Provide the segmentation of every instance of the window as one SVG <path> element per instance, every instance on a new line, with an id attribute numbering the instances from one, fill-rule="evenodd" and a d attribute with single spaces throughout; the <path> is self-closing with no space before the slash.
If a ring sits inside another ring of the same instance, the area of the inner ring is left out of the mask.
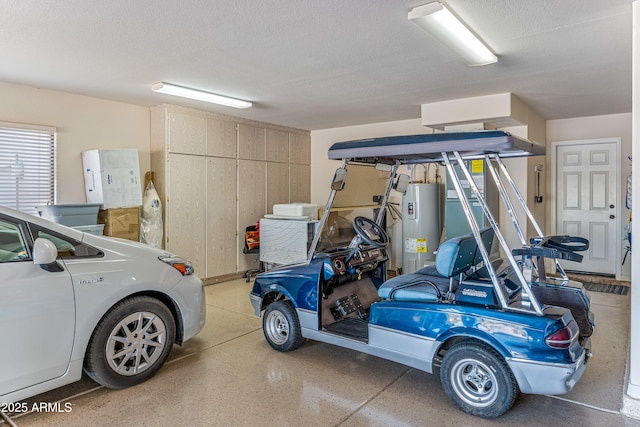
<path id="1" fill-rule="evenodd" d="M 55 187 L 55 128 L 49 127 L 26 125 L 0 122 L 0 205 L 6 206 L 24 212 L 37 215 L 36 206 L 40 206 L 54 203 Z"/>
<path id="2" fill-rule="evenodd" d="M 0 263 L 19 260 L 28 259 L 29 257 L 21 232 L 17 225 L 4 221 L 0 219 Z"/>
<path id="3" fill-rule="evenodd" d="M 45 238 L 51 241 L 56 247 L 58 251 L 58 256 L 62 258 L 85 257 L 100 257 L 104 255 L 102 251 L 76 240 L 72 238 L 34 224 L 28 223 L 34 240 L 38 238 Z"/>

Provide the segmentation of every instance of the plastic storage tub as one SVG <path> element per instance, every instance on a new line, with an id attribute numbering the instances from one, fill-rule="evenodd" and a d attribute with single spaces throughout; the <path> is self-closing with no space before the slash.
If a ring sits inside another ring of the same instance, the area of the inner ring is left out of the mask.
<path id="1" fill-rule="evenodd" d="M 60 224 L 73 227 L 77 226 L 96 225 L 98 212 L 101 205 L 99 204 L 52 204 L 54 205 L 37 206 L 36 209 L 41 217 Z"/>

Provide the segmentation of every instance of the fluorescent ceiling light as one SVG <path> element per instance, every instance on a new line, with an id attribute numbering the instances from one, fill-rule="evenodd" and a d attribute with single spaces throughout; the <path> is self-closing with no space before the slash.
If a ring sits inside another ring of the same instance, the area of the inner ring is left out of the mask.
<path id="1" fill-rule="evenodd" d="M 442 4 L 438 2 L 434 2 L 413 8 L 408 14 L 408 19 L 412 21 L 424 30 L 429 33 L 462 57 L 465 62 L 470 66 L 479 66 L 486 65 L 497 62 L 497 57 L 456 17 Z"/>
<path id="2" fill-rule="evenodd" d="M 238 108 L 248 108 L 252 106 L 251 102 L 243 100 L 231 98 L 220 95 L 189 88 L 161 82 L 153 85 L 152 88 L 153 91 L 202 101 Z"/>

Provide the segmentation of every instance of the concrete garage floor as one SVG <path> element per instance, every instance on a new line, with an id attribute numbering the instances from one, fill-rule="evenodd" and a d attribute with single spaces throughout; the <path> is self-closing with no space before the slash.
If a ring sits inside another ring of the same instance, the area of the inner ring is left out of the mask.
<path id="1" fill-rule="evenodd" d="M 592 292 L 593 310 L 597 317 L 597 329 L 592 339 L 594 354 L 582 379 L 571 392 L 560 397 L 521 395 L 511 410 L 496 420 L 485 420 L 469 416 L 456 409 L 444 395 L 438 377 L 385 360 L 321 343 L 308 341 L 296 351 L 283 354 L 271 349 L 263 337 L 260 320 L 253 315 L 248 296 L 251 286 L 242 279 L 206 287 L 208 310 L 206 327 L 198 336 L 181 347 L 175 346 L 168 362 L 153 379 L 137 387 L 116 391 L 104 389 L 87 379 L 33 398 L 29 402 L 70 402 L 71 412 L 30 413 L 12 417 L 10 422 L 20 426 L 81 426 L 94 425 L 127 426 L 157 425 L 194 426 L 447 426 L 469 425 L 478 426 L 552 426 L 563 425 L 586 426 L 640 426 L 640 421 L 621 414 L 628 349 L 629 319 L 629 296 Z"/>

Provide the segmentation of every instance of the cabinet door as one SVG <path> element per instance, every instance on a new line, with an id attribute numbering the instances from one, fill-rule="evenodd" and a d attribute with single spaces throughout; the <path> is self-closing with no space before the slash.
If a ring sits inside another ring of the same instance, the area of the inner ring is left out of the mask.
<path id="1" fill-rule="evenodd" d="M 290 141 L 289 145 L 290 157 L 290 163 L 310 165 L 310 135 L 305 135 L 290 133 Z"/>
<path id="2" fill-rule="evenodd" d="M 207 161 L 207 249 L 207 260 L 206 277 L 212 277 L 236 273 L 238 251 L 238 240 L 236 234 L 237 208 L 237 172 L 235 159 L 209 157 Z"/>
<path id="3" fill-rule="evenodd" d="M 289 165 L 286 163 L 267 162 L 267 204 L 266 208 L 268 213 L 272 213 L 273 204 L 289 203 Z"/>
<path id="4" fill-rule="evenodd" d="M 236 158 L 237 148 L 237 123 L 210 118 L 207 121 L 207 156 L 223 157 L 228 158 Z"/>
<path id="5" fill-rule="evenodd" d="M 166 211 L 166 231 L 165 248 L 171 252 L 189 259 L 194 265 L 196 274 L 204 278 L 206 274 L 205 240 L 206 224 L 206 157 L 169 153 L 167 206 Z"/>
<path id="6" fill-rule="evenodd" d="M 169 112 L 169 152 L 175 153 L 204 155 L 206 148 L 206 118 L 199 116 L 185 113 Z"/>
<path id="7" fill-rule="evenodd" d="M 242 253 L 244 245 L 245 228 L 250 225 L 254 225 L 266 214 L 266 163 L 262 162 L 246 160 L 238 160 L 238 183 L 239 187 L 238 212 L 238 253 L 239 259 L 238 266 L 238 271 L 244 271 L 251 268 L 257 268 L 259 256 L 254 255 L 246 255 Z"/>
<path id="8" fill-rule="evenodd" d="M 272 129 L 266 129 L 266 160 L 270 161 L 287 163 L 289 160 L 289 132 Z"/>
<path id="9" fill-rule="evenodd" d="M 258 127 L 245 124 L 238 124 L 238 156 L 240 159 L 257 160 L 265 161 L 265 139 L 266 129 L 263 127 Z"/>
<path id="10" fill-rule="evenodd" d="M 308 165 L 290 164 L 290 202 L 310 202 L 310 166 Z"/>

